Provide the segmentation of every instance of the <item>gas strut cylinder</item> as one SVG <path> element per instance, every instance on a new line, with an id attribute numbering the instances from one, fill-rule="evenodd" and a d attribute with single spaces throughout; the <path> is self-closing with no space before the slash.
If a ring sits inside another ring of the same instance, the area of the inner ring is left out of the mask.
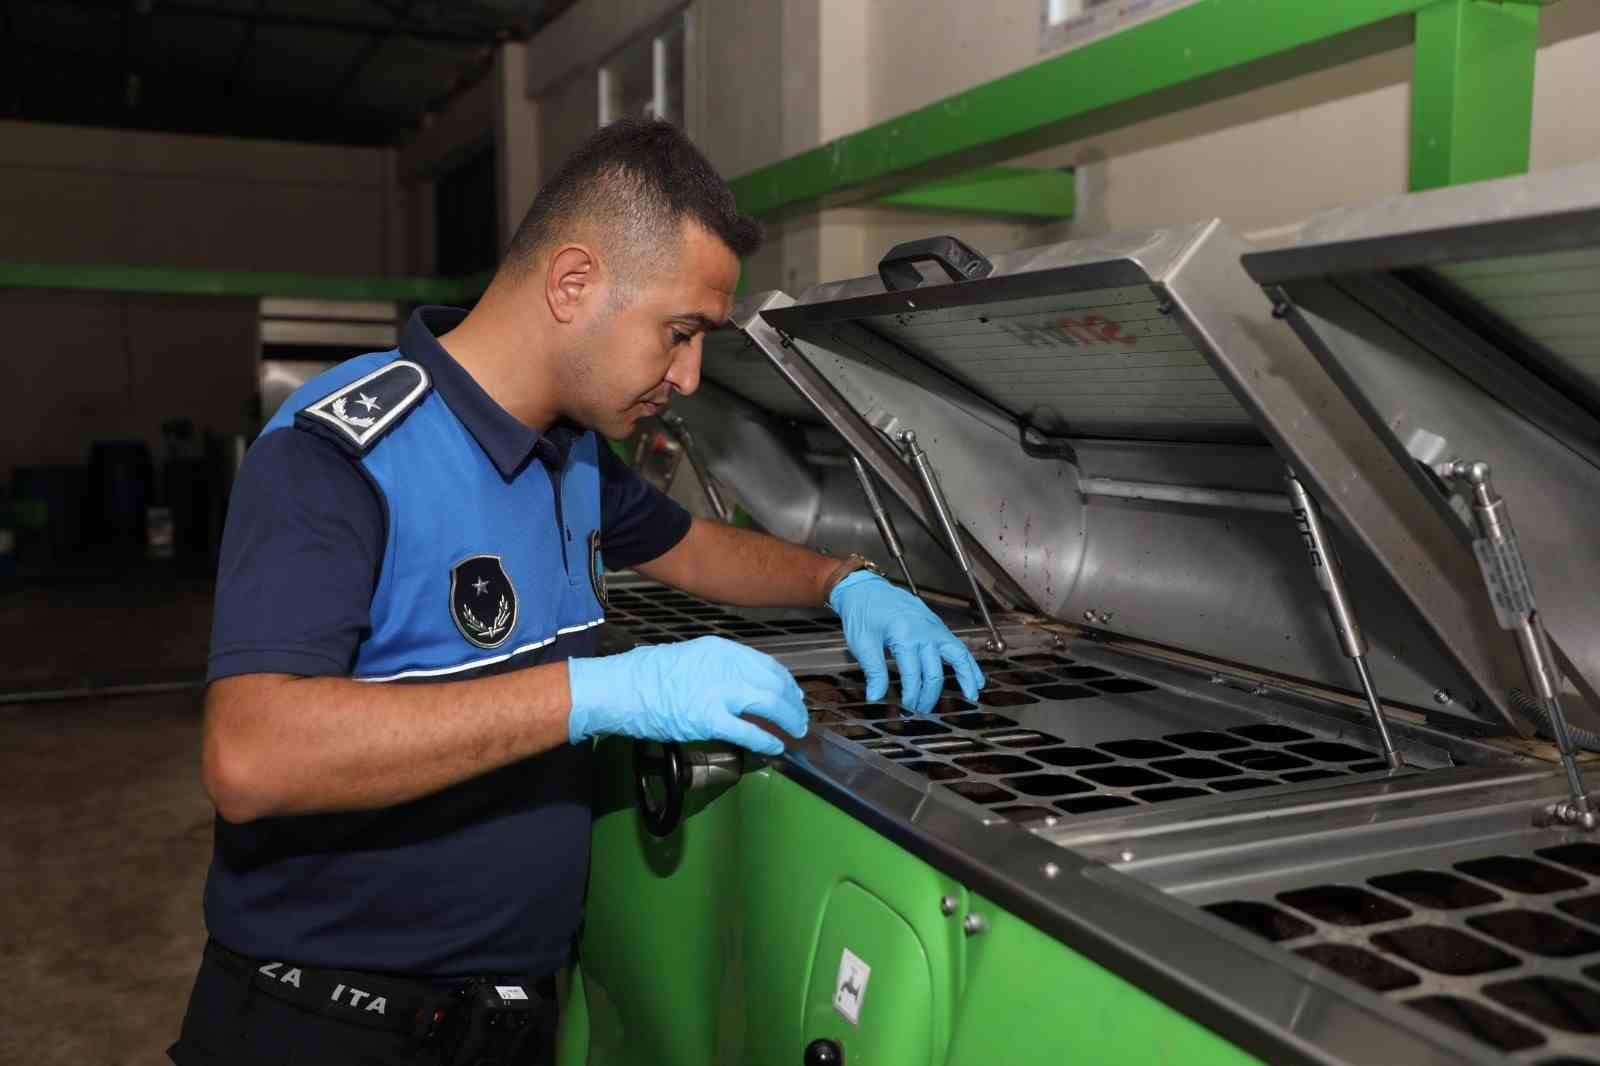
<path id="1" fill-rule="evenodd" d="M 724 501 L 685 420 L 677 413 L 669 410 L 662 413 L 660 419 L 672 435 L 676 438 L 698 479 L 710 505 L 718 519 L 729 523 L 733 517 L 732 511 Z"/>
<path id="2" fill-rule="evenodd" d="M 1309 554 L 1315 578 L 1322 591 L 1344 655 L 1353 662 L 1367 703 L 1380 738 L 1384 757 L 1391 769 L 1403 768 L 1403 759 L 1396 750 L 1366 662 L 1367 645 L 1358 623 L 1337 556 L 1316 502 L 1291 470 L 1285 477 L 1292 510 Z"/>
<path id="3" fill-rule="evenodd" d="M 850 463 L 861 486 L 884 544 L 898 565 L 912 594 L 920 596 L 906 561 L 903 548 L 891 518 L 881 499 L 870 473 L 860 457 L 852 453 L 850 457 Z"/>
<path id="4" fill-rule="evenodd" d="M 1473 545 L 1499 625 L 1512 632 L 1536 697 L 1546 711 L 1568 781 L 1571 798 L 1547 808 L 1541 820 L 1593 830 L 1598 821 L 1577 765 L 1577 754 L 1560 701 L 1560 680 L 1505 500 L 1493 489 L 1489 464 L 1481 462 L 1450 461 L 1438 468 L 1440 475 L 1467 488 L 1479 537 Z"/>
<path id="5" fill-rule="evenodd" d="M 974 599 L 984 622 L 990 633 L 989 650 L 996 653 L 1004 652 L 1006 645 L 996 628 L 969 559 L 960 538 L 960 533 L 926 452 L 919 446 L 915 432 L 909 429 L 898 432 L 898 441 L 906 448 L 908 456 L 928 495 L 940 524 L 951 545 L 956 558 L 970 585 Z"/>

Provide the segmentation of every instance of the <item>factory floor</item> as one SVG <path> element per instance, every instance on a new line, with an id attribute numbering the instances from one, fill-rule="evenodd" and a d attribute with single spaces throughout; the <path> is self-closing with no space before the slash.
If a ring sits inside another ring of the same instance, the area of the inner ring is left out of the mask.
<path id="1" fill-rule="evenodd" d="M 7 994 L 0 996 L 0 1064 L 159 1064 L 178 1027 L 204 938 L 200 894 L 211 849 L 212 810 L 199 783 L 200 693 L 209 616 L 209 590 L 204 584 L 144 573 L 111 584 L 66 583 L 0 593 L 0 816 L 0 961 Z M 146 695 L 107 695 L 119 686 L 162 686 Z"/>

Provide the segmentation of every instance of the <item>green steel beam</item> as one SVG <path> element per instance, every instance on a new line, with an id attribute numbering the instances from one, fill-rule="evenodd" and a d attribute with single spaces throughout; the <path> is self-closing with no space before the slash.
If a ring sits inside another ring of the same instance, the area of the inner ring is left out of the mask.
<path id="1" fill-rule="evenodd" d="M 138 266 L 89 266 L 0 261 L 0 288 L 34 288 L 186 295 L 301 297 L 332 299 L 376 299 L 426 303 L 462 303 L 480 295 L 487 283 L 488 275 L 459 279 L 324 276 L 286 272 L 220 271 Z"/>
<path id="2" fill-rule="evenodd" d="M 1539 9 L 1535 6 L 1473 0 L 1446 0 L 1417 13 L 1412 105 L 1411 189 L 1419 190 L 1524 173 L 1529 167 Z"/>
<path id="3" fill-rule="evenodd" d="M 882 198 L 878 202 L 898 206 L 946 210 L 975 214 L 1054 220 L 1069 219 L 1075 212 L 1076 192 L 1075 174 L 1070 170 L 991 167 L 899 191 Z"/>
<path id="4" fill-rule="evenodd" d="M 1236 93 L 1410 41 L 1410 23 L 1388 24 L 1436 4 L 1438 0 L 1204 0 L 1184 8 L 740 177 L 732 183 L 742 210 L 759 215 L 797 208 L 874 199 L 906 185 L 953 175 L 1024 153 Z M 1310 44 L 1319 48 L 1286 57 Z"/>

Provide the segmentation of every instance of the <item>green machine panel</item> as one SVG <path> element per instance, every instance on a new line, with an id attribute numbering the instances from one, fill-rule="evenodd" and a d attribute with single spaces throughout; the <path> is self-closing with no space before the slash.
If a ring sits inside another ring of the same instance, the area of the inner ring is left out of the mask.
<path id="1" fill-rule="evenodd" d="M 849 1066 L 887 1066 L 1168 1062 L 1240 1065 L 1256 1061 L 1204 1027 L 982 898 L 788 777 L 769 769 L 749 774 L 710 801 L 691 793 L 692 814 L 664 841 L 649 837 L 632 805 L 631 759 L 625 743 L 603 743 L 588 913 L 581 950 L 582 976 L 563 1022 L 562 1066 L 675 1066 L 800 1064 L 810 1041 L 830 1037 L 842 1046 Z M 854 1024 L 836 1002 L 845 950 L 871 969 L 856 986 Z M 963 923 L 973 912 L 982 916 L 983 932 L 970 936 Z"/>
<path id="2" fill-rule="evenodd" d="M 806 1039 L 829 1038 L 850 1049 L 850 1061 L 895 1066 L 924 1066 L 931 1063 L 931 982 L 928 957 L 914 929 L 885 903 L 852 881 L 838 884 L 828 898 L 812 964 L 803 1025 Z"/>

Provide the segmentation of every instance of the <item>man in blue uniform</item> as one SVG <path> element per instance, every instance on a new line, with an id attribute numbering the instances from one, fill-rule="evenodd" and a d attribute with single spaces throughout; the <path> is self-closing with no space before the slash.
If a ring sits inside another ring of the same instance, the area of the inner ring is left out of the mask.
<path id="1" fill-rule="evenodd" d="M 288 400 L 249 451 L 233 492 L 218 580 L 203 749 L 203 777 L 220 815 L 204 903 L 211 938 L 172 1059 L 181 1066 L 324 1062 L 550 1061 L 555 1015 L 553 975 L 568 961 L 580 917 L 588 857 L 589 739 L 605 733 L 668 740 L 720 740 L 776 756 L 783 744 L 752 717 L 801 737 L 808 718 L 795 680 L 770 656 L 715 637 L 597 657 L 595 628 L 605 619 L 597 556 L 711 600 L 743 605 L 832 606 L 878 700 L 887 690 L 886 647 L 898 661 L 904 706 L 926 712 L 939 694 L 946 661 L 970 698 L 984 682 L 970 654 L 921 602 L 860 567 L 776 539 L 691 517 L 617 461 L 605 444 L 698 383 L 702 335 L 729 316 L 740 262 L 761 240 L 708 162 L 668 124 L 625 122 L 598 132 L 542 190 L 475 310 L 419 309 L 396 350 L 354 358 L 312 381 Z"/>

